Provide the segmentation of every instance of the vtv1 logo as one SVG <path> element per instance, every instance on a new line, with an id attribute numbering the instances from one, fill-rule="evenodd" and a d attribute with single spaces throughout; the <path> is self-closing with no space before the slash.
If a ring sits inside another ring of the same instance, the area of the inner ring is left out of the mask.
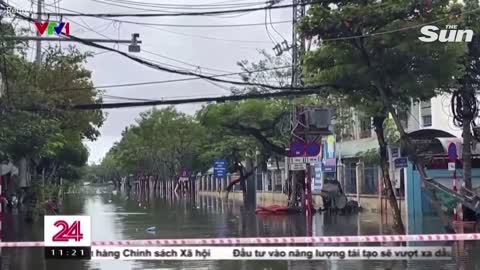
<path id="1" fill-rule="evenodd" d="M 40 22 L 36 21 L 35 24 L 37 31 L 40 35 L 43 35 L 47 30 L 47 35 L 51 35 L 55 34 L 59 35 L 63 33 L 64 34 L 68 36 L 70 33 L 70 23 L 68 22 Z"/>
<path id="2" fill-rule="evenodd" d="M 44 223 L 44 239 L 46 247 L 58 247 L 62 246 L 69 247 L 87 247 L 91 246 L 91 221 L 89 216 L 45 216 Z"/>
<path id="3" fill-rule="evenodd" d="M 441 30 L 437 27 L 432 25 L 427 25 L 422 27 L 420 32 L 424 35 L 418 38 L 421 42 L 432 42 L 436 41 L 443 42 L 471 42 L 474 34 L 473 30 L 457 30 L 457 25 L 446 25 L 446 29 Z M 437 34 L 438 29 L 441 31 Z"/>

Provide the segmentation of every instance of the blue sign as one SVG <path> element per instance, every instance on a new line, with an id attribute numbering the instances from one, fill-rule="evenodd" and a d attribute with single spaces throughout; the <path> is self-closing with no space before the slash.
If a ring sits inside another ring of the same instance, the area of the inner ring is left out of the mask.
<path id="1" fill-rule="evenodd" d="M 306 152 L 307 156 L 314 157 L 319 155 L 321 149 L 320 144 L 319 144 L 315 142 L 309 142 L 306 146 Z"/>
<path id="2" fill-rule="evenodd" d="M 405 157 L 401 158 L 398 158 L 394 160 L 395 169 L 396 168 L 407 168 L 408 166 L 408 159 Z"/>
<path id="3" fill-rule="evenodd" d="M 391 148 L 391 154 L 392 158 L 398 158 L 399 156 L 399 148 Z"/>
<path id="4" fill-rule="evenodd" d="M 304 155 L 305 151 L 305 147 L 304 143 L 300 142 L 292 142 L 290 145 L 290 153 L 291 157 L 299 157 Z"/>
<path id="5" fill-rule="evenodd" d="M 448 157 L 450 162 L 455 162 L 457 159 L 458 158 L 457 153 L 457 148 L 455 143 L 450 143 L 448 146 Z"/>
<path id="6" fill-rule="evenodd" d="M 217 177 L 225 177 L 227 173 L 227 164 L 226 160 L 222 159 L 217 159 L 216 161 L 215 159 L 213 170 L 214 168 L 214 176 Z"/>
<path id="7" fill-rule="evenodd" d="M 316 163 L 315 166 L 315 174 L 313 186 L 313 192 L 320 192 L 322 189 L 322 163 Z"/>
<path id="8" fill-rule="evenodd" d="M 336 159 L 334 158 L 330 158 L 332 159 L 326 159 L 324 162 L 324 171 L 327 172 L 336 172 Z"/>

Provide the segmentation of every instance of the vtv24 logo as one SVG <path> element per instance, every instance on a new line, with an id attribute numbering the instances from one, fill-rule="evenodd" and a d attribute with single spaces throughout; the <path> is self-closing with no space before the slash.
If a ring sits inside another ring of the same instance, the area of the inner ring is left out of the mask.
<path id="1" fill-rule="evenodd" d="M 446 25 L 446 29 L 441 30 L 437 27 L 432 25 L 427 25 L 422 27 L 420 31 L 423 36 L 419 37 L 418 39 L 423 42 L 432 42 L 436 41 L 443 42 L 471 42 L 473 38 L 474 34 L 473 30 L 457 30 L 457 25 Z M 439 31 L 439 33 L 436 32 Z"/>
<path id="2" fill-rule="evenodd" d="M 46 247 L 87 247 L 91 246 L 91 220 L 89 216 L 45 216 L 44 223 L 44 239 Z"/>
<path id="3" fill-rule="evenodd" d="M 58 220 L 53 224 L 57 227 L 61 227 L 61 230 L 56 234 L 52 237 L 52 241 L 68 241 L 72 239 L 78 242 L 82 240 L 83 239 L 83 235 L 81 232 L 81 223 L 79 220 L 75 221 L 69 226 L 68 222 L 64 220 Z"/>
<path id="4" fill-rule="evenodd" d="M 70 33 L 70 23 L 68 22 L 48 22 L 50 21 L 44 22 L 40 22 L 36 21 L 35 24 L 37 31 L 40 35 L 43 35 L 47 30 L 47 35 L 51 35 L 55 34 L 59 35 L 63 33 L 64 34 L 68 36 Z"/>

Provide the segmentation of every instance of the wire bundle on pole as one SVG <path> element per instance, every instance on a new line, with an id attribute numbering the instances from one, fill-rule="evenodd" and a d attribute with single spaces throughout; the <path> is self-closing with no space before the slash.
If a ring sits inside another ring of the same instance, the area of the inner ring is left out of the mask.
<path id="1" fill-rule="evenodd" d="M 480 135 L 476 128 L 477 126 L 475 120 L 478 115 L 478 104 L 476 96 L 473 91 L 468 91 L 467 92 L 465 88 L 461 88 L 453 93 L 451 101 L 451 108 L 453 115 L 453 120 L 454 124 L 458 127 L 463 127 L 463 121 L 467 119 L 471 120 L 471 131 L 474 136 L 477 140 L 480 139 Z"/>

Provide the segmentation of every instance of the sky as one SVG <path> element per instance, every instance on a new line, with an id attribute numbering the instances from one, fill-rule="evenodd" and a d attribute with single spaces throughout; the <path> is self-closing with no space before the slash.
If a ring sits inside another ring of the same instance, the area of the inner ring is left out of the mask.
<path id="1" fill-rule="evenodd" d="M 148 18 L 126 17 L 119 20 L 170 25 L 166 26 L 139 25 L 96 18 L 79 17 L 63 18 L 70 23 L 70 33 L 80 38 L 129 39 L 134 32 L 140 34 L 142 52 L 133 55 L 164 65 L 173 65 L 178 69 L 189 69 L 206 75 L 239 72 L 240 70 L 236 63 L 241 60 L 258 61 L 261 57 L 258 50 L 263 49 L 272 54 L 274 44 L 270 39 L 265 26 L 265 10 L 240 14 L 190 17 L 185 16 Z M 184 76 L 167 73 L 144 66 L 115 53 L 75 44 L 80 50 L 97 53 L 86 65 L 93 72 L 92 81 L 97 86 L 187 78 Z M 108 88 L 104 94 L 131 98 L 158 99 L 220 95 L 229 94 L 226 90 L 203 80 L 119 88 Z M 121 133 L 127 126 L 134 124 L 140 113 L 151 109 L 153 107 L 138 107 L 106 110 L 106 120 L 100 129 L 101 135 L 95 142 L 84 141 L 90 151 L 89 163 L 99 163 L 104 156 L 115 142 L 121 140 Z M 60 11 L 65 12 L 100 13 L 143 13 L 147 11 L 115 6 L 124 0 L 45 0 L 45 11 L 50 12 Z M 240 4 L 256 2 L 264 3 L 260 0 L 164 0 L 160 1 L 148 0 L 128 0 L 136 2 L 175 5 L 216 5 L 228 3 Z M 292 27 L 291 23 L 274 24 L 277 34 L 268 23 L 268 31 L 274 41 L 280 42 L 285 38 L 290 44 Z M 292 8 L 271 10 L 271 18 L 272 22 L 291 21 Z M 5 2 L 25 10 L 36 9 L 37 1 L 19 0 Z M 202 104 L 177 105 L 178 110 L 192 115 Z M 262 25 L 242 27 L 203 27 L 207 25 L 229 25 L 258 23 Z M 103 43 L 102 44 L 128 53 L 128 45 Z M 121 102 L 126 100 L 105 99 L 105 102 Z M 175 27 L 171 25 L 194 25 L 198 27 Z M 291 4 L 291 1 L 283 0 L 280 4 Z M 62 42 L 60 46 L 67 46 L 72 43 Z M 28 25 L 34 35 L 34 25 Z M 225 77 L 225 79 L 238 79 L 238 77 Z M 48 42 L 43 42 L 42 47 L 48 46 Z M 137 9 L 149 9 L 138 5 Z M 266 17 L 270 23 L 270 13 Z M 50 42 L 55 45 L 61 42 Z M 30 57 L 34 58 L 33 50 Z M 195 12 L 204 10 L 192 10 Z"/>

